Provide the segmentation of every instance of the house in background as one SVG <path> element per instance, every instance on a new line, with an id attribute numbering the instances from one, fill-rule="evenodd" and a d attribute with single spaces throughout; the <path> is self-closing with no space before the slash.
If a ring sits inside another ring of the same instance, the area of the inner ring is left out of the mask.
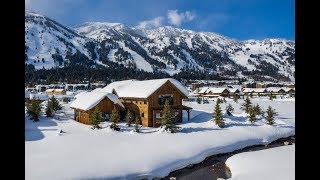
<path id="1" fill-rule="evenodd" d="M 63 89 L 48 89 L 44 91 L 46 92 L 44 93 L 47 93 L 49 95 L 65 95 L 66 93 L 67 92 Z"/>
<path id="2" fill-rule="evenodd" d="M 74 109 L 74 120 L 85 124 L 89 124 L 89 119 L 91 114 L 98 105 L 99 109 L 102 113 L 105 120 L 108 120 L 113 109 L 117 107 L 118 111 L 122 111 L 126 108 L 124 106 L 114 94 L 110 93 L 106 93 L 95 91 L 91 92 L 88 92 L 84 93 L 80 96 L 77 97 L 70 105 L 71 108 Z"/>
<path id="3" fill-rule="evenodd" d="M 229 90 L 231 96 L 236 95 L 238 95 L 240 92 L 241 91 L 237 88 L 231 88 L 227 89 Z"/>
<path id="4" fill-rule="evenodd" d="M 216 97 L 220 96 L 225 97 L 229 96 L 230 92 L 228 89 L 229 88 L 221 87 L 211 87 L 207 89 L 204 96 L 207 97 Z"/>

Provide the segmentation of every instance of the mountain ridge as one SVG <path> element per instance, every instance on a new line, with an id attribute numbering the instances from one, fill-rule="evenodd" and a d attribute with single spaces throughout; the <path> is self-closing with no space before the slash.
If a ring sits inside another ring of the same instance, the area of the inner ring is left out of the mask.
<path id="1" fill-rule="evenodd" d="M 200 32 L 165 26 L 149 29 L 145 29 L 127 26 L 121 23 L 95 22 L 87 22 L 68 28 L 53 20 L 45 16 L 39 14 L 26 12 L 25 17 L 25 64 L 31 64 L 37 69 L 49 69 L 55 67 L 63 67 L 78 64 L 82 64 L 88 66 L 93 66 L 100 65 L 108 67 L 115 63 L 122 65 L 127 68 L 131 68 L 143 70 L 147 72 L 165 72 L 172 76 L 181 72 L 195 72 L 199 71 L 211 74 L 219 74 L 229 78 L 258 77 L 264 79 L 284 79 L 294 81 L 295 61 L 295 42 L 282 38 L 268 38 L 261 40 L 248 40 L 242 41 L 212 32 Z"/>

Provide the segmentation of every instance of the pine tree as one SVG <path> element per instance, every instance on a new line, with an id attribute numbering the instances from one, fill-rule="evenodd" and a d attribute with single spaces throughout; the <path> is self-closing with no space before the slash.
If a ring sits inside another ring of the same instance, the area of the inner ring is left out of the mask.
<path id="1" fill-rule="evenodd" d="M 127 123 L 128 127 L 131 127 L 131 122 L 132 124 L 133 119 L 132 115 L 129 109 L 128 110 L 125 118 Z"/>
<path id="2" fill-rule="evenodd" d="M 92 125 L 93 125 L 93 129 L 100 129 L 101 127 L 99 126 L 100 122 L 103 122 L 104 120 L 104 118 L 102 116 L 102 112 L 100 111 L 98 106 L 96 106 L 94 110 L 91 114 L 89 120 L 89 124 Z"/>
<path id="3" fill-rule="evenodd" d="M 220 103 L 218 104 L 222 103 L 222 100 L 220 98 L 217 98 L 217 103 Z"/>
<path id="4" fill-rule="evenodd" d="M 234 108 L 230 105 L 232 104 L 228 104 L 228 106 L 226 108 L 226 115 L 227 113 L 230 117 L 231 116 L 233 111 L 234 111 Z"/>
<path id="5" fill-rule="evenodd" d="M 251 109 L 251 104 L 252 104 L 248 96 L 246 96 L 246 98 L 243 104 L 242 105 L 241 109 L 244 110 L 248 115 L 249 111 L 250 107 Z"/>
<path id="6" fill-rule="evenodd" d="M 41 101 L 37 99 L 32 99 L 28 105 L 27 106 L 27 112 L 30 117 L 31 121 L 32 119 L 34 123 L 35 122 L 39 121 L 39 119 L 41 112 L 42 108 L 41 103 Z"/>
<path id="7" fill-rule="evenodd" d="M 263 115 L 264 112 L 263 111 L 259 105 L 260 104 L 255 104 L 257 105 L 253 106 L 253 110 L 254 110 L 256 115 Z"/>
<path id="8" fill-rule="evenodd" d="M 251 107 L 250 107 L 248 112 L 248 116 L 247 116 L 249 121 L 252 123 L 256 122 L 257 119 L 256 116 L 254 109 Z"/>
<path id="9" fill-rule="evenodd" d="M 136 132 L 140 132 L 139 128 L 140 122 L 139 118 L 136 116 L 135 121 L 135 126 L 134 127 Z"/>
<path id="10" fill-rule="evenodd" d="M 120 127 L 117 125 L 120 119 L 118 111 L 115 106 L 110 116 L 110 122 L 112 122 L 112 124 L 110 126 L 111 129 L 118 131 L 120 131 Z"/>
<path id="11" fill-rule="evenodd" d="M 274 119 L 274 115 L 277 115 L 277 111 L 276 113 L 275 110 L 272 109 L 271 106 L 268 106 L 268 108 L 266 112 L 267 115 L 265 116 L 267 123 L 267 124 L 272 125 L 273 125 L 275 120 Z"/>
<path id="12" fill-rule="evenodd" d="M 167 100 L 166 99 L 164 106 L 163 111 L 162 109 L 161 126 L 165 126 L 165 130 L 168 130 L 169 129 L 171 133 L 176 133 L 176 132 L 179 127 L 174 124 L 176 123 L 175 120 L 174 113 L 172 111 L 169 105 L 169 101 Z"/>
<path id="13" fill-rule="evenodd" d="M 47 117 L 54 117 L 54 115 L 57 110 L 61 110 L 62 108 L 62 107 L 57 99 L 53 96 L 48 100 L 48 101 L 45 111 Z"/>
<path id="14" fill-rule="evenodd" d="M 212 116 L 215 123 L 217 125 L 221 128 L 223 128 L 225 124 L 224 121 L 224 120 L 222 116 L 222 111 L 220 107 L 220 104 L 217 100 L 214 111 L 214 115 Z"/>

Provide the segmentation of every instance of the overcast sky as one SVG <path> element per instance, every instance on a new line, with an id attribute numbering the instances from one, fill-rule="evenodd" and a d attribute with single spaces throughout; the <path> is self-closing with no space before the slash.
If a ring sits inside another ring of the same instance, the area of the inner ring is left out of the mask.
<path id="1" fill-rule="evenodd" d="M 294 40 L 295 32 L 295 11 L 294 0 L 25 0 L 27 10 L 33 11 L 47 16 L 59 22 L 64 25 L 71 27 L 89 21 L 112 22 L 119 22 L 129 26 L 154 27 L 168 25 L 180 28 L 198 31 L 207 31 L 214 32 L 240 40 L 274 38 L 282 38 Z"/>

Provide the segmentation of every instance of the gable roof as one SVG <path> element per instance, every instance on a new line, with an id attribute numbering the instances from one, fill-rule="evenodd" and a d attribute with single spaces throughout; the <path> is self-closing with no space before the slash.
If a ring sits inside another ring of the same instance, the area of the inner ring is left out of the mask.
<path id="1" fill-rule="evenodd" d="M 114 94 L 101 92 L 95 91 L 97 92 L 91 92 L 83 93 L 82 95 L 78 96 L 76 100 L 73 101 L 70 105 L 71 108 L 81 109 L 86 111 L 91 109 L 94 107 L 106 97 L 107 97 L 115 104 L 117 104 L 124 108 L 124 106 Z"/>
<path id="2" fill-rule="evenodd" d="M 237 88 L 230 88 L 228 89 L 229 91 L 230 92 L 232 93 L 239 92 L 241 91 Z"/>
<path id="3" fill-rule="evenodd" d="M 230 92 L 227 88 L 223 88 L 211 87 L 212 88 L 207 88 L 209 89 L 205 92 L 207 93 L 211 93 L 209 92 L 214 93 L 223 93 L 226 89 L 229 93 Z"/>
<path id="4" fill-rule="evenodd" d="M 265 93 L 266 91 L 266 89 L 264 88 L 254 88 L 253 87 L 252 92 L 259 93 Z"/>
<path id="5" fill-rule="evenodd" d="M 280 92 L 281 90 L 284 91 L 282 88 L 276 87 L 268 87 L 267 90 L 269 92 Z"/>
<path id="6" fill-rule="evenodd" d="M 197 93 L 201 93 L 199 94 L 205 93 L 208 89 L 208 87 L 202 87 L 200 91 Z"/>
<path id="7" fill-rule="evenodd" d="M 122 98 L 126 97 L 139 98 L 147 98 L 151 95 L 164 84 L 169 81 L 171 83 L 183 94 L 186 96 L 190 95 L 189 94 L 188 90 L 178 81 L 174 79 L 170 78 L 166 78 L 164 79 L 144 80 L 145 81 L 131 80 L 120 81 L 114 82 L 101 89 L 100 92 L 103 92 L 112 93 L 113 90 L 115 90 L 118 96 L 118 97 Z"/>

